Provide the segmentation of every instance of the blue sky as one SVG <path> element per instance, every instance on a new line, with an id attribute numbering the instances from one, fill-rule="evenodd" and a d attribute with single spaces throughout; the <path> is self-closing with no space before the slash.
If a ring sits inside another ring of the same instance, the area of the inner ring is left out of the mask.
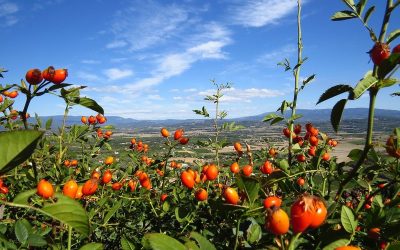
<path id="1" fill-rule="evenodd" d="M 222 108 L 229 112 L 229 117 L 249 116 L 276 110 L 284 99 L 291 100 L 292 96 L 293 76 L 276 65 L 286 57 L 295 65 L 296 55 L 296 0 L 241 0 L 121 1 L 35 0 L 30 1 L 14 0 L 0 0 L 0 29 L 2 62 L 0 66 L 9 70 L 2 83 L 17 83 L 29 68 L 45 68 L 50 65 L 70 70 L 67 82 L 88 86 L 81 94 L 94 99 L 104 107 L 106 115 L 114 115 L 139 119 L 192 118 L 196 117 L 192 111 L 203 106 L 210 107 L 203 99 L 205 95 L 213 93 L 212 79 L 219 83 L 232 82 L 233 88 L 227 91 L 222 103 Z M 303 26 L 304 56 L 310 57 L 302 69 L 302 78 L 315 73 L 317 78 L 299 95 L 298 108 L 331 108 L 338 99 L 315 106 L 319 96 L 328 88 L 336 84 L 346 83 L 353 85 L 372 67 L 367 51 L 373 46 L 368 34 L 359 21 L 331 22 L 330 18 L 335 12 L 346 8 L 340 0 L 323 1 L 309 0 L 303 4 Z M 52 96 L 34 99 L 29 112 L 44 115 L 62 114 L 64 106 L 63 100 Z M 388 96 L 398 90 L 397 86 L 381 92 L 376 105 L 381 108 L 399 109 L 400 98 Z M 378 7 L 371 19 L 371 26 L 378 32 L 385 1 L 368 1 Z M 366 95 L 359 100 L 351 102 L 347 107 L 366 107 L 368 99 Z M 400 16 L 397 10 L 388 31 L 399 29 Z M 76 107 L 70 112 L 74 115 L 93 114 L 91 110 Z M 17 102 L 20 107 L 24 101 L 20 98 Z"/>

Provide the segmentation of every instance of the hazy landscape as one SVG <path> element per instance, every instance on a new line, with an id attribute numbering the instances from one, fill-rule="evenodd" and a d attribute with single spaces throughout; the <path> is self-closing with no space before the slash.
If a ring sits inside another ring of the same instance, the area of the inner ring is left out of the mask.
<path id="1" fill-rule="evenodd" d="M 115 151 L 122 151 L 128 147 L 131 138 L 137 138 L 152 146 L 153 152 L 165 146 L 160 141 L 160 128 L 165 127 L 171 130 L 178 128 L 184 128 L 185 132 L 190 139 L 190 143 L 181 152 L 177 152 L 175 158 L 189 162 L 197 159 L 196 156 L 200 154 L 204 157 L 210 154 L 213 154 L 211 150 L 197 146 L 198 142 L 213 136 L 214 131 L 213 126 L 213 121 L 210 119 L 192 119 L 180 120 L 176 119 L 160 120 L 139 120 L 114 116 L 108 116 L 107 124 L 112 126 L 113 133 L 113 138 L 110 143 Z M 356 148 L 362 148 L 367 126 L 366 122 L 368 109 L 364 108 L 354 108 L 345 110 L 342 120 L 341 126 L 337 134 L 333 131 L 330 121 L 330 109 L 312 110 L 298 110 L 298 113 L 304 116 L 296 121 L 303 126 L 309 122 L 313 123 L 321 132 L 325 133 L 331 138 L 337 139 L 340 143 L 331 154 L 337 157 L 339 161 L 349 161 L 347 156 L 350 150 Z M 288 143 L 282 135 L 283 123 L 272 125 L 261 120 L 269 113 L 264 113 L 259 115 L 232 119 L 228 119 L 219 122 L 221 126 L 223 122 L 234 122 L 245 127 L 244 128 L 233 132 L 226 131 L 220 136 L 226 139 L 229 145 L 236 141 L 247 143 L 256 151 L 271 145 L 280 148 L 284 148 Z M 383 145 L 387 136 L 400 122 L 400 111 L 393 110 L 377 109 L 375 116 L 375 130 L 374 139 L 377 144 L 376 150 L 384 150 Z M 51 117 L 42 117 L 43 120 L 53 119 L 53 128 L 60 126 L 62 120 L 62 116 L 55 116 Z M 81 116 L 69 116 L 66 124 L 79 124 Z M 221 153 L 227 157 L 234 152 L 232 145 L 223 149 Z"/>

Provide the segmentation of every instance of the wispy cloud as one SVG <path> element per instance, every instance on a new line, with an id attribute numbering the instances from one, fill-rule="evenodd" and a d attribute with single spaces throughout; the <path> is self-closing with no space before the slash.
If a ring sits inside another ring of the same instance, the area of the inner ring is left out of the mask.
<path id="1" fill-rule="evenodd" d="M 17 4 L 10 2 L 2 0 L 1 2 L 0 0 L 0 21 L 3 23 L 2 26 L 11 26 L 17 23 L 18 22 L 18 18 L 14 15 L 19 11 L 19 8 Z"/>
<path id="2" fill-rule="evenodd" d="M 200 26 L 194 29 L 196 32 L 187 36 L 188 38 L 186 42 L 182 43 L 181 48 L 182 52 L 176 53 L 169 53 L 161 54 L 154 58 L 149 59 L 154 66 L 149 75 L 140 79 L 135 82 L 116 86 L 112 86 L 117 92 L 126 94 L 141 90 L 148 89 L 155 86 L 172 77 L 180 75 L 192 67 L 193 64 L 201 60 L 208 60 L 223 59 L 227 57 L 227 53 L 223 52 L 224 47 L 231 43 L 230 32 L 225 26 L 213 22 L 200 25 Z M 110 79 L 115 80 L 130 76 L 130 72 L 126 70 L 124 71 L 117 69 L 110 69 L 105 72 Z M 99 91 L 101 90 L 93 87 L 93 91 Z"/>
<path id="3" fill-rule="evenodd" d="M 112 30 L 117 40 L 109 44 L 108 43 L 108 48 L 114 48 L 128 45 L 131 50 L 139 50 L 147 48 L 155 44 L 160 43 L 171 37 L 176 35 L 189 24 L 189 14 L 186 9 L 176 5 L 168 5 L 150 1 L 141 1 L 139 2 L 134 2 L 134 4 L 124 10 L 118 12 L 112 26 Z"/>
<path id="4" fill-rule="evenodd" d="M 282 18 L 293 12 L 297 7 L 296 1 L 292 0 L 252 0 L 250 1 L 244 1 L 243 4 L 239 5 L 234 8 L 233 15 L 233 23 L 241 25 L 248 27 L 260 27 L 276 23 Z"/>
<path id="5" fill-rule="evenodd" d="M 122 40 L 115 40 L 117 41 L 113 41 L 107 44 L 106 47 L 106 48 L 111 49 L 120 48 L 124 47 L 128 45 L 128 43 Z"/>
<path id="6" fill-rule="evenodd" d="M 287 45 L 272 51 L 268 52 L 264 54 L 263 54 L 256 59 L 257 62 L 268 66 L 269 67 L 276 67 L 278 63 L 282 61 L 286 58 L 290 58 L 295 54 L 297 50 L 295 46 L 293 45 Z"/>
<path id="7" fill-rule="evenodd" d="M 102 62 L 98 60 L 86 59 L 85 59 L 81 61 L 81 63 L 86 64 L 99 64 Z"/>
<path id="8" fill-rule="evenodd" d="M 99 81 L 101 79 L 98 75 L 83 71 L 78 71 L 77 73 L 77 77 L 78 77 L 84 80 L 85 81 L 91 82 L 95 81 Z"/>
<path id="9" fill-rule="evenodd" d="M 133 71 L 129 69 L 121 69 L 115 68 L 112 68 L 105 70 L 104 73 L 108 78 L 108 80 L 117 80 L 128 77 L 133 75 Z"/>
<path id="10" fill-rule="evenodd" d="M 224 91 L 224 95 L 221 99 L 221 102 L 251 102 L 252 99 L 257 98 L 272 98 L 284 95 L 283 91 L 263 88 L 253 88 L 243 89 L 229 88 L 231 89 L 227 89 Z M 203 96 L 211 95 L 215 93 L 215 89 L 210 89 L 208 90 L 199 92 L 198 95 Z"/>

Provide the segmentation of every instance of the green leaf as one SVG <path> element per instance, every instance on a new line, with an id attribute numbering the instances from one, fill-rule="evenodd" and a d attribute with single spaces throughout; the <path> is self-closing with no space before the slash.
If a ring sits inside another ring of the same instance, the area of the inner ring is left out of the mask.
<path id="1" fill-rule="evenodd" d="M 36 189 L 30 189 L 32 190 L 25 191 L 21 193 L 20 193 L 14 198 L 13 203 L 17 204 L 28 205 L 29 203 L 28 199 L 33 195 L 36 193 Z"/>
<path id="2" fill-rule="evenodd" d="M 257 223 L 252 223 L 247 230 L 247 238 L 246 236 L 247 241 L 251 244 L 258 242 L 261 238 L 262 234 L 262 230 L 261 226 Z"/>
<path id="3" fill-rule="evenodd" d="M 133 243 L 129 241 L 124 237 L 122 237 L 121 240 L 121 246 L 122 250 L 135 250 L 135 247 Z"/>
<path id="4" fill-rule="evenodd" d="M 143 237 L 142 242 L 144 249 L 163 250 L 169 250 L 173 249 L 176 250 L 186 250 L 186 247 L 181 243 L 177 240 L 171 237 L 161 233 L 150 233 L 148 234 L 147 234 Z"/>
<path id="5" fill-rule="evenodd" d="M 338 240 L 337 240 L 324 247 L 322 250 L 334 250 L 339 247 L 344 246 L 346 246 L 349 242 L 349 240 L 347 239 L 340 239 Z"/>
<path id="6" fill-rule="evenodd" d="M 120 208 L 122 204 L 122 200 L 119 200 L 108 212 L 104 218 L 103 224 L 105 225 L 110 219 L 118 210 Z"/>
<path id="7" fill-rule="evenodd" d="M 344 11 L 340 11 L 335 13 L 331 18 L 332 21 L 339 21 L 355 18 L 358 16 L 352 11 L 349 11 L 345 10 Z"/>
<path id="8" fill-rule="evenodd" d="M 196 232 L 191 232 L 190 235 L 191 238 L 195 239 L 199 246 L 199 249 L 202 250 L 216 250 L 215 246 L 203 236 L 200 234 Z"/>
<path id="9" fill-rule="evenodd" d="M 331 112 L 331 124 L 335 132 L 338 132 L 339 127 L 344 109 L 347 102 L 347 99 L 342 99 L 335 104 Z"/>
<path id="10" fill-rule="evenodd" d="M 50 118 L 46 121 L 45 128 L 46 130 L 50 130 L 51 129 L 52 121 L 53 121 L 52 118 Z"/>
<path id="11" fill-rule="evenodd" d="M 357 222 L 355 219 L 355 217 L 351 209 L 346 206 L 342 206 L 341 213 L 341 222 L 345 230 L 349 233 L 354 233 L 357 226 Z"/>
<path id="12" fill-rule="evenodd" d="M 387 42 L 385 43 L 389 44 L 398 37 L 400 36 L 400 29 L 396 29 L 387 36 Z"/>
<path id="13" fill-rule="evenodd" d="M 334 86 L 325 91 L 320 97 L 317 103 L 318 104 L 324 101 L 341 94 L 343 93 L 352 91 L 353 89 L 351 86 L 347 85 L 337 85 L 335 86 Z"/>
<path id="14" fill-rule="evenodd" d="M 364 23 L 367 23 L 369 19 L 371 14 L 372 14 L 375 9 L 375 6 L 373 6 L 369 8 L 364 16 L 363 21 L 364 19 Z"/>
<path id="15" fill-rule="evenodd" d="M 26 240 L 27 241 L 29 234 L 29 232 L 24 223 L 20 220 L 15 223 L 15 230 L 14 228 L 15 234 L 18 240 L 21 244 L 25 244 Z"/>
<path id="16" fill-rule="evenodd" d="M 307 84 L 313 80 L 314 80 L 316 75 L 314 74 L 310 76 L 304 80 L 303 81 L 303 85 L 306 85 Z"/>
<path id="17" fill-rule="evenodd" d="M 248 177 L 242 176 L 238 176 L 236 180 L 239 188 L 245 191 L 248 198 L 248 200 L 251 205 L 255 202 L 259 195 L 258 195 L 260 188 L 260 183 L 255 179 Z"/>
<path id="18" fill-rule="evenodd" d="M 386 78 L 388 79 L 384 79 L 380 81 L 379 86 L 380 88 L 384 88 L 392 86 L 397 83 L 400 82 L 395 78 Z"/>
<path id="19" fill-rule="evenodd" d="M 0 151 L 0 174 L 4 173 L 16 167 L 30 157 L 35 149 L 37 143 L 44 133 L 40 131 L 28 130 L 22 130 L 20 131 L 14 131 L 0 132 L 0 145 L 3 145 Z"/>
<path id="20" fill-rule="evenodd" d="M 354 161 L 357 161 L 361 156 L 363 152 L 363 150 L 359 149 L 352 149 L 347 156 L 348 157 Z"/>
<path id="21" fill-rule="evenodd" d="M 277 111 L 280 111 L 282 115 L 283 115 L 287 108 L 291 106 L 291 103 L 290 103 L 285 100 L 284 100 L 281 105 L 280 108 L 277 109 Z"/>
<path id="22" fill-rule="evenodd" d="M 385 249 L 388 250 L 399 250 L 400 248 L 400 242 L 392 242 L 394 243 L 390 243 L 390 245 Z"/>
<path id="23" fill-rule="evenodd" d="M 272 120 L 273 121 L 278 120 L 275 123 L 283 120 L 285 118 L 281 116 L 274 113 L 271 113 L 267 115 L 263 118 L 263 122 L 267 122 Z M 272 126 L 272 121 L 271 124 Z"/>
<path id="24" fill-rule="evenodd" d="M 87 213 L 79 202 L 61 194 L 58 193 L 54 196 L 57 198 L 57 202 L 53 203 L 47 203 L 40 209 L 37 210 L 61 222 L 70 226 L 80 233 L 85 237 L 89 235 L 89 221 Z"/>
<path id="25" fill-rule="evenodd" d="M 354 95 L 354 99 L 358 99 L 362 94 L 372 86 L 378 82 L 378 79 L 371 75 L 366 75 L 366 77 L 361 80 L 356 86 L 353 91 Z"/>
<path id="26" fill-rule="evenodd" d="M 79 250 L 103 250 L 104 248 L 103 244 L 101 243 L 89 243 L 85 245 L 80 248 Z"/>
<path id="27" fill-rule="evenodd" d="M 229 131 L 231 132 L 239 130 L 245 128 L 244 126 L 240 125 L 236 125 L 236 123 L 234 122 L 225 122 L 221 127 L 222 130 Z"/>
<path id="28" fill-rule="evenodd" d="M 42 247 L 47 245 L 47 241 L 40 235 L 36 234 L 30 234 L 28 238 L 28 245 L 32 247 Z"/>
<path id="29" fill-rule="evenodd" d="M 360 0 L 358 4 L 356 6 L 357 13 L 361 16 L 366 4 L 366 1 L 368 0 Z"/>
<path id="30" fill-rule="evenodd" d="M 7 100 L 6 98 L 0 106 L 0 112 L 4 112 L 7 109 L 14 104 L 14 100 L 11 100 L 7 98 Z"/>
<path id="31" fill-rule="evenodd" d="M 97 112 L 101 114 L 104 114 L 104 111 L 102 107 L 95 101 L 89 98 L 85 97 L 77 97 L 72 100 L 73 103 L 78 104 L 85 107 Z"/>
<path id="32" fill-rule="evenodd" d="M 283 170 L 284 172 L 289 173 L 290 173 L 289 166 L 289 164 L 287 160 L 285 159 L 283 159 L 279 161 L 278 164 L 279 168 Z"/>
<path id="33" fill-rule="evenodd" d="M 55 84 L 51 86 L 51 87 L 46 90 L 51 91 L 52 91 L 62 88 L 70 86 L 72 86 L 72 84 L 64 83 L 60 83 L 62 84 Z"/>
<path id="34" fill-rule="evenodd" d="M 294 121 L 298 119 L 303 117 L 303 115 L 299 114 L 295 114 L 294 116 L 289 118 L 288 121 L 289 122 Z"/>

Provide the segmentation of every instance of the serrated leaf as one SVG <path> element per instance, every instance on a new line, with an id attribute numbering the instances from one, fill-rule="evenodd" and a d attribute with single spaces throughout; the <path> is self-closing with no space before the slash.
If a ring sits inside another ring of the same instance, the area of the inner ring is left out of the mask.
<path id="1" fill-rule="evenodd" d="M 89 98 L 85 97 L 77 97 L 72 100 L 73 103 L 78 104 L 85 107 L 97 112 L 101 114 L 104 114 L 104 111 L 102 107 L 95 101 Z"/>
<path id="2" fill-rule="evenodd" d="M 340 239 L 338 240 L 337 240 L 329 244 L 322 249 L 323 250 L 334 250 L 339 247 L 346 246 L 349 242 L 349 240 L 347 239 Z"/>
<path id="3" fill-rule="evenodd" d="M 89 235 L 89 221 L 87 213 L 79 202 L 61 194 L 58 193 L 54 196 L 57 198 L 57 202 L 53 203 L 47 203 L 40 209 L 37 210 L 61 222 L 70 226 L 80 233 L 85 237 Z"/>
<path id="4" fill-rule="evenodd" d="M 27 240 L 29 236 L 29 232 L 27 228 L 26 228 L 24 223 L 20 220 L 15 223 L 14 233 L 15 232 L 16 237 L 21 244 L 24 244 Z"/>
<path id="5" fill-rule="evenodd" d="M 42 247 L 47 245 L 47 241 L 40 235 L 36 234 L 30 234 L 28 238 L 28 245 L 32 247 Z"/>
<path id="6" fill-rule="evenodd" d="M 149 233 L 144 236 L 142 240 L 143 245 L 144 249 L 163 250 L 168 250 L 172 249 L 177 250 L 186 250 L 186 247 L 181 243 L 177 240 L 171 237 L 161 233 Z"/>
<path id="7" fill-rule="evenodd" d="M 331 112 L 331 118 L 330 116 L 331 124 L 335 132 L 338 132 L 339 127 L 342 117 L 343 112 L 346 104 L 347 103 L 347 99 L 342 99 L 335 104 Z"/>
<path id="8" fill-rule="evenodd" d="M 251 205 L 255 202 L 259 195 L 260 185 L 259 181 L 258 181 L 255 179 L 243 176 L 238 176 L 236 180 L 239 188 L 245 191 L 246 194 L 249 202 Z"/>
<path id="9" fill-rule="evenodd" d="M 324 101 L 341 94 L 347 92 L 352 91 L 353 89 L 351 86 L 347 85 L 336 85 L 326 90 L 320 97 L 317 103 L 318 104 Z"/>
<path id="10" fill-rule="evenodd" d="M 103 250 L 104 248 L 103 244 L 101 243 L 89 243 L 85 245 L 80 248 L 79 250 Z"/>
<path id="11" fill-rule="evenodd" d="M 387 36 L 387 42 L 385 43 L 389 44 L 398 37 L 400 36 L 400 29 L 397 29 L 393 31 Z"/>
<path id="12" fill-rule="evenodd" d="M 108 223 L 108 222 L 111 218 L 118 210 L 121 206 L 122 204 L 122 200 L 119 200 L 108 212 L 104 218 L 104 219 L 103 223 L 104 225 Z"/>
<path id="13" fill-rule="evenodd" d="M 371 15 L 375 9 L 375 6 L 373 6 L 369 8 L 364 16 L 363 21 L 364 19 L 364 23 L 367 23 Z"/>
<path id="14" fill-rule="evenodd" d="M 4 173 L 16 167 L 30 157 L 34 151 L 37 143 L 42 136 L 44 132 L 33 130 L 24 130 L 20 131 L 14 131 L 0 132 L 0 145 L 3 145 L 1 150 L 0 151 L 0 174 Z M 6 148 L 4 145 L 7 145 Z"/>
<path id="15" fill-rule="evenodd" d="M 353 90 L 354 95 L 354 99 L 357 99 L 366 91 L 372 86 L 378 82 L 378 79 L 371 75 L 368 75 L 360 81 Z"/>
<path id="16" fill-rule="evenodd" d="M 349 207 L 345 206 L 342 206 L 341 213 L 341 222 L 343 226 L 344 229 L 349 233 L 354 233 L 357 226 L 357 222 L 355 219 L 355 217 L 352 211 Z"/>
<path id="17" fill-rule="evenodd" d="M 332 21 L 338 21 L 350 19 L 358 17 L 357 16 L 353 11 L 343 10 L 345 11 L 340 11 L 335 13 L 331 18 Z"/>
<path id="18" fill-rule="evenodd" d="M 121 246 L 122 250 L 135 250 L 135 247 L 133 243 L 129 241 L 124 237 L 122 237 L 121 240 Z"/>
<path id="19" fill-rule="evenodd" d="M 215 246 L 202 235 L 196 232 L 191 232 L 190 235 L 191 238 L 195 239 L 199 246 L 199 249 L 202 250 L 216 250 Z"/>

